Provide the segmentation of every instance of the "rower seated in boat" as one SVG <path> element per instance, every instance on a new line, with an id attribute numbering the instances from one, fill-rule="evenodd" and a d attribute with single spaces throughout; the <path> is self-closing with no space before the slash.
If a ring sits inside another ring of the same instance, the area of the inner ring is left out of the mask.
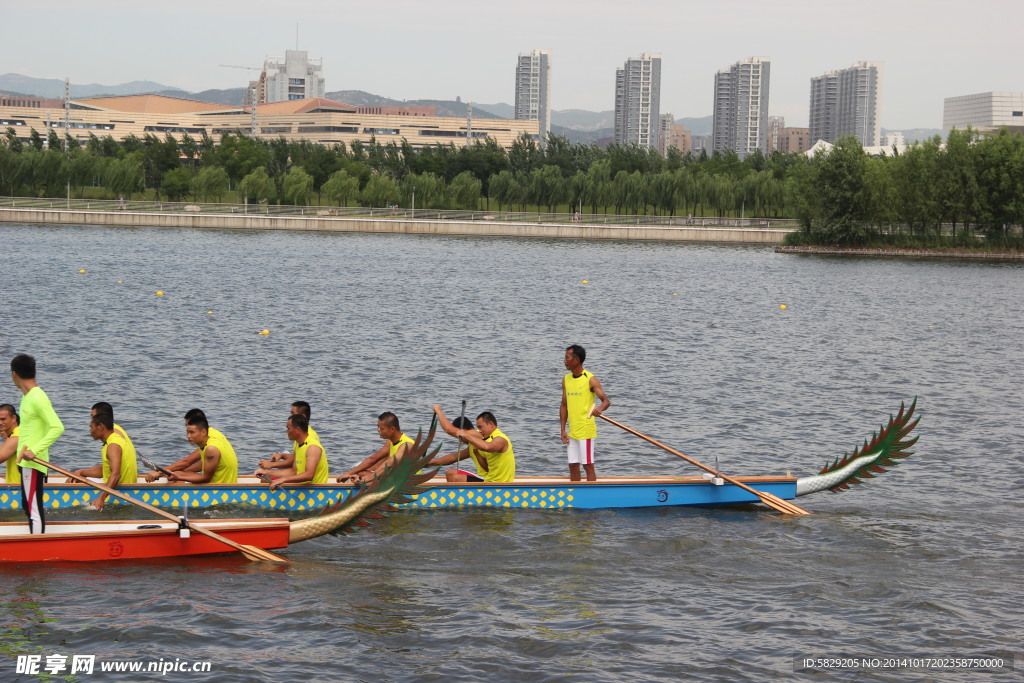
<path id="1" fill-rule="evenodd" d="M 254 474 L 271 478 L 269 489 L 274 490 L 286 483 L 326 483 L 328 479 L 328 464 L 325 451 L 319 441 L 310 430 L 306 416 L 301 414 L 291 414 L 286 422 L 286 433 L 293 442 L 293 467 L 259 467 Z"/>
<path id="2" fill-rule="evenodd" d="M 483 459 L 486 463 L 486 469 L 475 477 L 471 473 L 459 471 L 445 473 L 449 482 L 457 483 L 474 481 L 497 482 L 512 482 L 515 478 L 515 459 L 511 440 L 497 427 L 497 420 L 493 413 L 486 411 L 477 416 L 476 421 L 477 429 L 459 429 L 445 417 L 440 405 L 436 405 L 432 407 L 438 417 L 440 426 L 449 435 L 465 441 L 469 444 L 470 451 L 476 461 Z"/>
<path id="3" fill-rule="evenodd" d="M 266 469 L 280 469 L 278 470 L 292 469 L 293 474 L 295 471 L 295 459 L 296 455 L 294 445 L 292 452 L 280 452 L 272 454 L 269 458 L 259 461 L 259 468 Z M 309 438 L 322 447 L 317 433 L 310 423 L 311 417 L 311 408 L 309 403 L 304 401 L 296 401 L 291 404 L 290 413 L 293 415 L 299 414 L 305 417 L 308 427 L 308 432 Z M 314 482 L 317 483 L 326 483 L 326 479 L 322 482 Z"/>
<path id="4" fill-rule="evenodd" d="M 414 443 L 413 439 L 404 434 L 401 430 L 398 418 L 393 412 L 385 412 L 378 416 L 377 427 L 379 436 L 384 440 L 383 446 L 373 454 L 353 468 L 336 478 L 337 482 L 346 482 L 357 483 L 361 481 L 366 481 L 380 475 L 393 459 L 400 459 Z"/>
<path id="5" fill-rule="evenodd" d="M 457 450 L 434 459 L 428 463 L 428 467 L 438 467 L 455 464 L 456 466 L 446 471 L 446 479 L 453 483 L 460 474 L 466 477 L 458 481 L 479 482 L 484 481 L 487 471 L 487 462 L 484 456 L 470 447 L 463 440 L 459 440 Z M 456 429 L 473 429 L 473 423 L 465 416 L 460 416 L 451 422 Z M 458 463 L 467 458 L 471 460 L 476 469 L 475 473 L 460 468 Z"/>
<path id="6" fill-rule="evenodd" d="M 14 456 L 17 451 L 19 428 L 19 418 L 15 407 L 11 404 L 0 404 L 0 438 L 4 439 L 0 445 L 0 463 L 6 463 L 6 484 L 20 484 L 21 480 L 17 460 Z"/>
<path id="7" fill-rule="evenodd" d="M 205 416 L 195 416 L 187 421 L 186 435 L 190 444 L 196 446 L 199 453 L 197 462 L 186 469 L 177 470 L 172 469 L 167 479 L 171 482 L 182 482 L 198 484 L 237 483 L 237 459 L 231 443 L 222 435 L 216 436 L 212 434 Z"/>
<path id="8" fill-rule="evenodd" d="M 161 468 L 146 473 L 144 477 L 147 482 L 153 482 L 173 472 L 194 472 L 202 470 L 202 450 L 198 447 L 188 455 L 171 464 L 165 468 Z M 208 421 L 204 411 L 194 407 L 185 413 L 184 418 L 186 426 L 186 432 L 191 419 L 202 418 L 207 424 L 208 437 L 216 443 L 226 442 L 233 456 L 234 452 L 226 438 L 219 430 L 208 426 Z M 235 460 L 235 474 L 231 480 L 233 484 L 237 478 L 237 460 Z"/>
<path id="9" fill-rule="evenodd" d="M 116 431 L 112 412 L 96 412 L 92 417 L 90 423 L 90 435 L 95 440 L 103 442 L 101 453 L 101 463 L 92 467 L 73 471 L 78 477 L 102 478 L 102 483 L 112 489 L 121 484 L 135 485 L 137 476 L 136 452 L 132 442 Z M 102 510 L 109 493 L 103 492 L 89 504 L 98 510 Z M 68 478 L 65 483 L 77 483 L 76 479 Z"/>

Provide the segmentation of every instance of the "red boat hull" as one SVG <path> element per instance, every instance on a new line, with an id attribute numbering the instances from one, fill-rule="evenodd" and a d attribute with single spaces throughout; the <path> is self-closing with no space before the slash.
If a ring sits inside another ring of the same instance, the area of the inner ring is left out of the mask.
<path id="1" fill-rule="evenodd" d="M 92 561 L 145 559 L 238 552 L 227 545 L 194 531 L 184 538 L 174 523 L 132 520 L 112 522 L 55 522 L 47 524 L 47 534 L 27 535 L 25 523 L 0 523 L 0 562 Z M 241 544 L 267 549 L 287 548 L 290 528 L 288 519 L 267 519 L 224 520 L 193 522 Z"/>

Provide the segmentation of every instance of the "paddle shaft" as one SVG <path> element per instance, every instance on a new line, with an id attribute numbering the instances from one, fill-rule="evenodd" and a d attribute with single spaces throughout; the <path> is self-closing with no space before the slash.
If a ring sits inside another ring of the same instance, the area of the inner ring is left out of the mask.
<path id="1" fill-rule="evenodd" d="M 286 559 L 263 549 L 243 545 L 221 535 L 190 523 L 186 520 L 147 503 L 117 491 L 105 485 L 93 481 L 46 461 L 36 459 L 34 462 L 38 463 L 68 477 L 93 487 L 110 495 L 137 506 L 176 523 L 184 522 L 190 529 L 231 547 L 241 552 L 249 559 L 255 559 L 287 562 Z"/>
<path id="2" fill-rule="evenodd" d="M 462 439 L 457 439 L 457 446 L 455 466 L 456 470 L 461 469 L 461 451 L 463 443 Z M 462 425 L 464 421 L 467 401 L 462 399 L 461 404 L 460 420 L 458 424 Z M 470 454 L 470 461 L 474 460 Z M 468 448 L 466 453 L 469 453 Z"/>
<path id="3" fill-rule="evenodd" d="M 669 452 L 704 470 L 717 476 L 726 481 L 755 495 L 760 499 L 773 507 L 777 507 L 772 501 L 766 500 L 767 496 L 780 501 L 788 509 L 781 511 L 799 514 L 809 514 L 808 512 L 791 503 L 782 500 L 771 494 L 758 491 L 732 477 L 725 475 L 713 468 L 627 426 L 600 413 L 598 417 L 640 438 Z"/>
<path id="4" fill-rule="evenodd" d="M 162 474 L 168 477 L 171 477 L 171 472 L 153 463 L 147 459 L 141 456 L 138 456 L 145 466 L 150 468 L 150 469 L 158 471 Z"/>

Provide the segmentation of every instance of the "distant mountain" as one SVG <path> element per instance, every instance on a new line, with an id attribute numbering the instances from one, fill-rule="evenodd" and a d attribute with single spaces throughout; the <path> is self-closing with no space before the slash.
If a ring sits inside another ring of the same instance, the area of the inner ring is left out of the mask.
<path id="1" fill-rule="evenodd" d="M 118 85 L 110 85 L 92 84 L 84 85 L 72 83 L 70 87 L 70 93 L 73 98 L 85 98 L 100 95 L 128 95 L 160 91 L 175 92 L 179 97 L 189 95 L 186 91 L 169 87 L 158 83 L 147 81 L 134 81 Z M 64 81 L 60 79 L 42 79 L 10 73 L 0 75 L 0 89 L 47 98 L 64 98 Z"/>
<path id="2" fill-rule="evenodd" d="M 514 118 L 515 112 L 514 106 L 504 103 L 496 103 L 492 104 L 475 104 L 474 108 L 479 107 L 492 113 L 498 118 L 506 119 L 510 119 Z"/>
<path id="3" fill-rule="evenodd" d="M 395 100 L 359 90 L 344 90 L 325 93 L 326 98 L 338 101 L 355 106 L 434 106 L 438 116 L 449 117 L 465 118 L 467 114 L 467 103 L 460 100 L 437 100 L 429 99 L 407 100 Z M 473 104 L 473 119 L 485 119 L 504 118 L 487 110 L 481 105 Z"/>

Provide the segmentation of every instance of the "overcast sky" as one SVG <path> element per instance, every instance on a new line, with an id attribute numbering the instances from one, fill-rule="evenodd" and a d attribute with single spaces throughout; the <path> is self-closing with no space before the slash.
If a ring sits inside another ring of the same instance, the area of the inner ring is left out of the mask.
<path id="1" fill-rule="evenodd" d="M 396 99 L 461 99 L 481 103 L 512 102 L 517 54 L 539 47 L 552 50 L 552 108 L 612 110 L 615 68 L 644 51 L 663 55 L 661 110 L 680 117 L 711 115 L 714 72 L 753 55 L 771 57 L 770 115 L 784 115 L 788 126 L 807 126 L 809 78 L 862 61 L 884 61 L 882 126 L 890 129 L 941 128 L 943 98 L 982 91 L 1024 91 L 1023 3 L 1018 0 L 916 0 L 774 0 L 686 1 L 674 0 L 519 0 L 498 3 L 485 0 L 334 0 L 290 0 L 275 2 L 217 0 L 158 3 L 134 0 L 0 0 L 4 36 L 0 48 L 0 72 L 112 85 L 135 80 L 150 80 L 191 91 L 246 86 L 251 72 L 218 66 L 224 64 L 261 66 L 264 58 L 295 48 L 298 24 L 298 47 L 323 60 L 327 91 L 357 89 Z"/>

